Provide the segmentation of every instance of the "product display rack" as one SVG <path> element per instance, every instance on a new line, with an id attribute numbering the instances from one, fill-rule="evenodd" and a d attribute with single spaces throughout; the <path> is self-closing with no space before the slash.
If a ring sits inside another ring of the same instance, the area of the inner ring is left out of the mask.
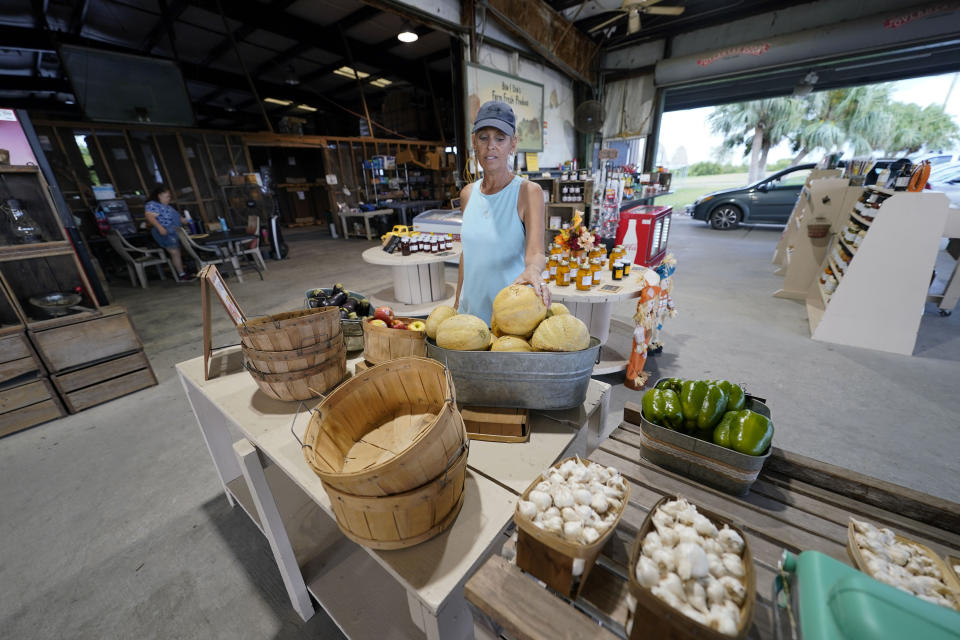
<path id="1" fill-rule="evenodd" d="M 809 189 L 814 182 L 830 178 L 841 178 L 843 172 L 839 169 L 831 170 L 824 170 L 812 169 L 805 182 L 804 187 L 793 209 L 775 250 L 773 264 L 779 267 L 775 274 L 782 275 L 788 260 L 787 249 L 794 246 L 797 240 L 799 229 L 798 218 L 808 213 L 809 207 L 808 201 L 804 199 L 804 190 Z M 840 213 L 850 210 L 848 208 L 841 208 Z M 825 196 L 830 195 L 825 193 L 821 197 Z"/>
<path id="2" fill-rule="evenodd" d="M 846 231 L 836 234 L 828 248 L 817 277 L 807 291 L 806 304 L 812 337 L 816 340 L 911 355 L 914 345 L 940 243 L 949 217 L 959 213 L 950 209 L 946 195 L 929 192 L 899 192 L 871 186 L 866 188 L 849 213 L 848 220 L 859 233 L 860 243 L 844 235 Z M 828 268 L 832 274 L 832 279 L 825 273 Z"/>
<path id="3" fill-rule="evenodd" d="M 775 273 L 784 275 L 783 287 L 772 295 L 776 297 L 801 300 L 805 298 L 811 282 L 817 277 L 831 237 L 839 231 L 839 227 L 847 218 L 854 203 L 863 191 L 862 187 L 849 185 L 846 178 L 830 178 L 810 179 L 802 190 L 775 252 L 774 263 L 781 265 Z M 822 230 L 824 224 L 830 228 L 825 234 Z"/>

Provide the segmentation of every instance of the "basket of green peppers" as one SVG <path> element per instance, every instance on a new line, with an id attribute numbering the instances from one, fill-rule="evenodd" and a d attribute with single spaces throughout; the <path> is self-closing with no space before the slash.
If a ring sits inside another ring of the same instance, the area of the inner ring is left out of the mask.
<path id="1" fill-rule="evenodd" d="M 774 430 L 769 410 L 762 402 L 746 395 L 742 387 L 725 380 L 688 380 L 665 377 L 643 395 L 641 403 L 642 453 L 646 459 L 733 493 L 745 493 L 753 483 L 769 452 Z M 627 410 L 625 419 L 635 413 Z"/>

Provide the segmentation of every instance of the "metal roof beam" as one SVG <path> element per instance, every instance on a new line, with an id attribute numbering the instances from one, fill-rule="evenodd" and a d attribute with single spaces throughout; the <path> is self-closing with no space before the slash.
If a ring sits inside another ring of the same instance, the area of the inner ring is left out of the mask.
<path id="1" fill-rule="evenodd" d="M 171 5 L 167 6 L 165 0 L 161 0 L 161 8 L 164 9 L 159 20 L 155 24 L 147 36 L 141 51 L 149 54 L 156 47 L 165 32 L 171 33 L 171 46 L 173 47 L 172 35 L 173 23 L 185 10 L 189 4 L 188 0 L 175 0 Z"/>

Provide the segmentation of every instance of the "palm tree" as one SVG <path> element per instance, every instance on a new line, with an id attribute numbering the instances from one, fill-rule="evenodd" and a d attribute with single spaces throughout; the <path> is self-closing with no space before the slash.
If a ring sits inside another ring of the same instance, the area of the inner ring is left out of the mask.
<path id="1" fill-rule="evenodd" d="M 960 138 L 960 128 L 944 110 L 941 105 L 930 105 L 923 107 L 914 104 L 892 103 L 890 111 L 892 122 L 889 136 L 880 147 L 895 155 L 910 155 L 922 149 L 946 149 L 952 147 Z"/>
<path id="2" fill-rule="evenodd" d="M 889 134 L 892 121 L 889 111 L 891 90 L 889 85 L 870 85 L 866 86 L 816 92 L 807 97 L 808 110 L 803 119 L 803 124 L 794 138 L 793 145 L 797 153 L 793 161 L 794 165 L 800 163 L 805 156 L 818 148 L 828 152 L 835 151 L 848 144 L 852 146 L 855 154 L 865 154 L 882 147 Z"/>
<path id="3" fill-rule="evenodd" d="M 783 97 L 717 106 L 709 117 L 712 131 L 724 135 L 724 146 L 732 149 L 742 145 L 750 152 L 749 181 L 753 182 L 762 178 L 765 174 L 766 160 L 770 148 L 778 144 L 796 131 L 800 124 L 805 108 L 803 101 L 793 97 Z"/>

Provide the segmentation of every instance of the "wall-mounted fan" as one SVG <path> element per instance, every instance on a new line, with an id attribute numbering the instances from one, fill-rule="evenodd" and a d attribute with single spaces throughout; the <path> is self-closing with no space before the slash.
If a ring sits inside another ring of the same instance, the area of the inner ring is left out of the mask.
<path id="1" fill-rule="evenodd" d="M 641 27 L 640 14 L 659 15 L 669 15 L 674 16 L 682 14 L 686 9 L 682 6 L 655 6 L 664 0 L 623 0 L 621 8 L 617 11 L 617 15 L 590 28 L 587 33 L 596 32 L 610 25 L 626 16 L 628 21 L 627 26 L 627 33 L 632 35 L 640 31 Z"/>

